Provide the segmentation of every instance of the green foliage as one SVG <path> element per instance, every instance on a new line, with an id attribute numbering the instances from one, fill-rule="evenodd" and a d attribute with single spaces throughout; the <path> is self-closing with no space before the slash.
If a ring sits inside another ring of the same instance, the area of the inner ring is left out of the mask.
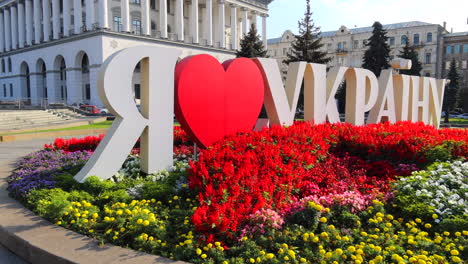
<path id="1" fill-rule="evenodd" d="M 65 172 L 67 173 L 60 174 L 54 177 L 55 182 L 56 180 L 56 185 L 58 188 L 62 188 L 64 190 L 70 190 L 74 189 L 79 188 L 79 183 L 73 178 L 75 174 L 71 174 L 74 172 Z"/>
<path id="2" fill-rule="evenodd" d="M 425 151 L 425 155 L 428 162 L 428 163 L 432 163 L 438 161 L 446 161 L 453 160 L 454 158 L 452 154 L 456 150 L 461 148 L 464 144 L 463 142 L 451 141 L 444 141 L 442 144 L 434 146 L 426 150 Z"/>
<path id="3" fill-rule="evenodd" d="M 400 74 L 412 75 L 416 76 L 420 76 L 420 73 L 422 69 L 422 65 L 420 61 L 419 60 L 419 56 L 414 46 L 409 46 L 409 42 L 407 41 L 405 46 L 398 56 L 398 57 L 406 59 L 411 60 L 412 64 L 412 68 L 408 70 L 399 70 Z"/>
<path id="4" fill-rule="evenodd" d="M 255 24 L 252 23 L 249 32 L 241 39 L 240 44 L 240 48 L 241 49 L 236 52 L 236 57 L 254 58 L 257 57 L 266 57 L 267 52 L 264 47 L 264 43 L 260 40 L 260 36 L 258 35 L 257 30 Z"/>
<path id="5" fill-rule="evenodd" d="M 28 198 L 27 202 L 34 212 L 46 218 L 54 220 L 59 218 L 65 212 L 66 208 L 70 206 L 69 197 L 69 193 L 62 190 L 63 189 L 55 188 L 56 189 L 51 189 L 33 190 Z"/>
<path id="6" fill-rule="evenodd" d="M 446 86 L 443 104 L 443 108 L 445 112 L 445 123 L 449 123 L 449 112 L 455 109 L 459 101 L 464 101 L 461 98 L 462 91 L 459 83 L 460 79 L 460 75 L 459 75 L 456 67 L 456 63 L 455 59 L 452 59 L 449 71 L 447 75 L 447 79 L 451 82 Z"/>
<path id="7" fill-rule="evenodd" d="M 85 191 L 75 190 L 74 190 L 69 193 L 70 194 L 67 200 L 77 202 L 85 200 L 88 201 L 92 202 L 96 199 L 92 195 Z"/>
<path id="8" fill-rule="evenodd" d="M 283 62 L 287 64 L 292 62 L 303 61 L 314 63 L 327 64 L 331 59 L 326 52 L 320 51 L 324 44 L 321 41 L 320 32 L 321 34 L 320 27 L 315 26 L 312 19 L 312 13 L 310 7 L 310 0 L 306 0 L 306 9 L 303 20 L 298 21 L 299 34 L 295 36 L 295 40 L 292 44 L 292 52 L 287 54 L 287 59 Z"/>
<path id="9" fill-rule="evenodd" d="M 390 58 L 390 48 L 387 43 L 388 38 L 387 33 L 383 28 L 382 24 L 376 21 L 373 25 L 373 30 L 372 35 L 369 39 L 366 45 L 368 48 L 365 52 L 362 67 L 371 71 L 378 77 L 383 69 L 388 69 L 390 66 L 389 62 Z"/>
<path id="10" fill-rule="evenodd" d="M 318 217 L 320 214 L 318 211 L 313 208 L 304 208 L 306 209 L 297 212 L 292 215 L 288 220 L 289 223 L 298 225 L 303 226 L 308 229 L 312 231 L 314 231 L 317 229 L 319 221 Z"/>
<path id="11" fill-rule="evenodd" d="M 98 196 L 102 194 L 107 191 L 111 191 L 115 189 L 115 183 L 112 182 L 108 180 L 103 180 L 96 176 L 93 176 L 86 178 L 85 182 L 82 184 L 82 188 L 94 196 Z"/>

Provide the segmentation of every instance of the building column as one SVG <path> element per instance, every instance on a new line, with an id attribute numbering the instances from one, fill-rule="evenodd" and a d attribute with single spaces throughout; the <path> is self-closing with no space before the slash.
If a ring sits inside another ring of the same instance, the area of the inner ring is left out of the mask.
<path id="1" fill-rule="evenodd" d="M 66 71 L 67 77 L 66 81 L 67 91 L 67 104 L 71 105 L 74 104 L 79 105 L 77 104 L 82 103 L 82 97 L 81 76 L 81 69 L 67 68 Z"/>
<path id="2" fill-rule="evenodd" d="M 24 48 L 25 42 L 25 16 L 24 3 L 20 2 L 18 2 L 18 43 L 19 48 Z"/>
<path id="3" fill-rule="evenodd" d="M 183 5 L 183 0 L 176 0 L 175 20 L 176 27 L 177 39 L 180 41 L 184 41 L 184 24 Z"/>
<path id="4" fill-rule="evenodd" d="M 100 68 L 99 66 L 91 65 L 89 71 L 90 90 L 91 96 L 90 101 L 92 105 L 95 105 L 99 107 L 102 107 L 102 103 L 99 95 L 97 86 L 99 71 L 100 73 Z"/>
<path id="5" fill-rule="evenodd" d="M 255 11 L 252 12 L 252 17 L 251 24 L 253 24 L 257 29 L 257 12 Z"/>
<path id="6" fill-rule="evenodd" d="M 104 29 L 108 29 L 109 28 L 108 19 L 108 5 L 107 0 L 103 0 L 99 1 L 99 22 L 100 28 Z"/>
<path id="7" fill-rule="evenodd" d="M 12 48 L 13 50 L 17 49 L 18 45 L 18 21 L 17 10 L 16 6 L 12 5 L 10 8 L 11 16 L 11 38 Z"/>
<path id="8" fill-rule="evenodd" d="M 205 14 L 206 22 L 205 20 L 206 32 L 205 30 L 206 35 L 207 45 L 209 46 L 213 46 L 213 5 L 212 1 L 214 0 L 206 0 L 206 16 Z"/>
<path id="9" fill-rule="evenodd" d="M 199 25 L 198 0 L 192 0 L 191 5 L 191 21 L 192 27 L 191 29 L 192 43 L 198 44 L 199 42 Z"/>
<path id="10" fill-rule="evenodd" d="M 0 52 L 2 52 L 2 54 L 5 50 L 5 35 L 2 33 L 0 33 Z M 4 31 L 4 19 L 3 10 L 0 10 L 0 32 L 3 31 Z"/>
<path id="11" fill-rule="evenodd" d="M 59 1 L 61 0 L 52 0 L 52 16 L 53 34 L 53 39 L 59 39 L 60 37 L 60 5 Z"/>
<path id="12" fill-rule="evenodd" d="M 10 51 L 11 49 L 11 27 L 10 21 L 11 23 L 10 16 L 10 12 L 8 8 L 7 7 L 4 11 L 4 26 L 5 44 L 5 49 L 6 51 Z"/>
<path id="13" fill-rule="evenodd" d="M 81 0 L 73 0 L 74 2 L 74 7 L 73 5 L 74 11 L 74 34 L 78 34 L 81 33 L 81 29 L 83 24 L 82 11 L 82 4 Z"/>
<path id="14" fill-rule="evenodd" d="M 32 1 L 30 0 L 25 0 L 25 9 L 26 37 L 26 45 L 30 46 L 32 45 L 33 35 L 33 20 Z"/>
<path id="15" fill-rule="evenodd" d="M 86 29 L 89 31 L 93 30 L 93 24 L 95 24 L 95 19 L 94 10 L 95 12 L 94 5 L 94 0 L 86 0 L 85 5 L 86 3 Z"/>
<path id="16" fill-rule="evenodd" d="M 34 7 L 33 5 L 34 11 L 34 42 L 35 44 L 39 44 L 41 41 L 42 30 L 41 27 L 41 4 L 40 0 L 34 0 Z"/>
<path id="17" fill-rule="evenodd" d="M 266 14 L 262 14 L 262 40 L 265 51 L 266 50 L 268 45 L 267 40 L 267 19 L 268 15 Z"/>
<path id="18" fill-rule="evenodd" d="M 121 0 L 121 12 L 122 24 L 122 28 L 123 32 L 130 32 L 130 23 L 129 4 L 129 0 Z"/>
<path id="19" fill-rule="evenodd" d="M 159 3 L 160 3 L 159 8 L 159 14 L 160 18 L 159 25 L 161 34 L 161 38 L 166 38 L 168 37 L 167 24 L 167 2 L 164 0 L 160 0 Z"/>
<path id="20" fill-rule="evenodd" d="M 50 40 L 50 35 L 51 31 L 50 24 L 50 16 L 51 18 L 50 9 L 50 0 L 42 0 L 42 4 L 43 4 L 42 8 L 43 14 L 43 34 L 44 40 L 45 42 Z"/>
<path id="21" fill-rule="evenodd" d="M 53 70 L 48 70 L 46 73 L 46 77 L 47 95 L 47 99 L 49 104 L 58 102 L 57 101 L 57 92 L 56 81 L 58 73 Z"/>
<path id="22" fill-rule="evenodd" d="M 238 34 L 237 21 L 237 6 L 233 4 L 230 5 L 231 9 L 231 49 L 236 50 L 238 49 L 238 39 L 237 32 Z"/>
<path id="23" fill-rule="evenodd" d="M 247 8 L 241 8 L 242 14 L 242 31 L 243 35 L 246 35 L 249 31 L 248 15 L 248 11 Z"/>
<path id="24" fill-rule="evenodd" d="M 34 72 L 30 72 L 30 87 L 31 91 L 30 92 L 31 99 L 31 104 L 34 105 L 40 105 L 41 101 L 39 97 L 40 95 L 39 90 L 40 76 L 39 74 Z"/>
<path id="25" fill-rule="evenodd" d="M 64 36 L 66 37 L 70 36 L 71 24 L 71 8 L 70 1 L 72 0 L 63 0 L 62 4 L 63 8 L 62 16 L 63 18 L 63 26 Z"/>
<path id="26" fill-rule="evenodd" d="M 218 20 L 219 26 L 219 30 L 218 35 L 220 43 L 220 48 L 226 48 L 225 26 L 225 1 L 223 0 L 219 0 L 218 3 L 218 14 L 219 22 Z"/>
<path id="27" fill-rule="evenodd" d="M 142 19 L 141 24 L 142 22 L 142 34 L 147 36 L 151 35 L 151 28 L 150 9 L 150 1 L 148 0 L 142 0 L 141 3 L 141 7 Z"/>

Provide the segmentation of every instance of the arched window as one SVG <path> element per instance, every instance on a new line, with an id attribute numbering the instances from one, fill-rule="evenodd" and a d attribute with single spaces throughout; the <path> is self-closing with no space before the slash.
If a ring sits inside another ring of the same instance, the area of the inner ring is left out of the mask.
<path id="1" fill-rule="evenodd" d="M 408 42 L 408 37 L 406 35 L 402 35 L 401 38 L 401 45 L 406 45 Z"/>
<path id="2" fill-rule="evenodd" d="M 414 34 L 413 39 L 414 46 L 415 45 L 419 45 L 420 43 L 420 35 L 418 34 Z"/>
<path id="3" fill-rule="evenodd" d="M 429 32 L 428 34 L 427 32 L 427 37 L 426 41 L 428 42 L 432 42 L 432 36 L 433 36 L 431 32 Z"/>
<path id="4" fill-rule="evenodd" d="M 83 56 L 82 63 L 82 73 L 89 73 L 89 60 L 87 55 L 86 54 Z"/>

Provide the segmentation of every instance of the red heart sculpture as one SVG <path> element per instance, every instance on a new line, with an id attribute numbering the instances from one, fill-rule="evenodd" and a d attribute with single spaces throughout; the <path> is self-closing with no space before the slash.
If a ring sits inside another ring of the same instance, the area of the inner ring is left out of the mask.
<path id="1" fill-rule="evenodd" d="M 175 109 L 176 117 L 182 127 L 199 146 L 207 147 L 226 136 L 237 132 L 250 131 L 255 125 L 259 115 L 264 98 L 264 84 L 261 72 L 252 60 L 245 58 L 226 61 L 222 65 L 213 57 L 209 55 L 196 55 L 184 59 L 176 65 L 175 76 Z"/>

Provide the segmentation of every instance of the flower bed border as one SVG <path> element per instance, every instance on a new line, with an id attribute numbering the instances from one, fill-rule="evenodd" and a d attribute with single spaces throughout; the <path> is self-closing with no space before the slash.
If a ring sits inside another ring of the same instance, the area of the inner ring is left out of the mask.
<path id="1" fill-rule="evenodd" d="M 18 202 L 8 196 L 7 185 L 6 179 L 14 168 L 12 162 L 20 157 L 11 157 L 10 160 L 0 164 L 0 243 L 23 259 L 31 263 L 47 263 L 51 264 L 76 263 L 120 263 L 124 264 L 141 263 L 167 263 L 182 264 L 187 262 L 177 261 L 173 261 L 169 259 L 112 245 L 99 246 L 98 241 L 79 234 L 75 232 L 56 226 L 45 220 L 37 216 Z"/>

